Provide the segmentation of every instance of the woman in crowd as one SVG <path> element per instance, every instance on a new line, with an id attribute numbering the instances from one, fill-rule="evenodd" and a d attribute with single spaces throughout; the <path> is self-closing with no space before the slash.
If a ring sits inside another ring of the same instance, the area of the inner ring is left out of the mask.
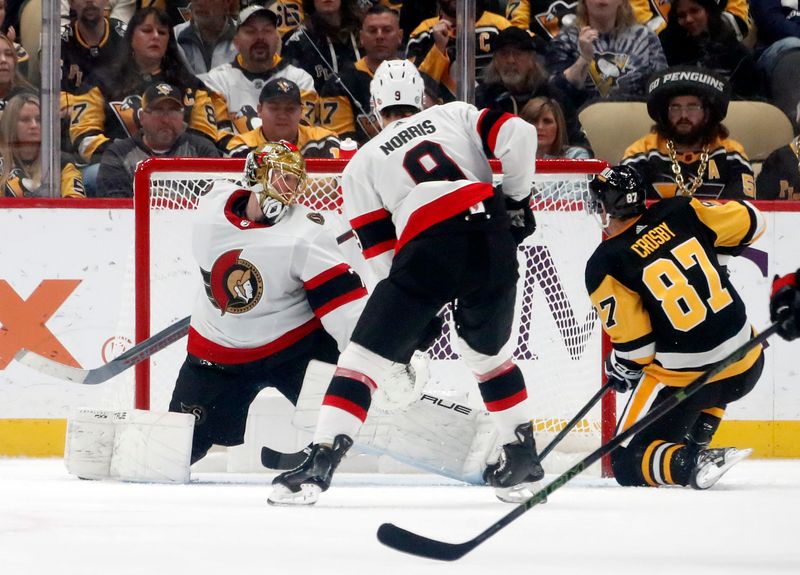
<path id="1" fill-rule="evenodd" d="M 304 20 L 302 24 L 283 39 L 282 57 L 294 65 L 307 71 L 314 79 L 315 89 L 319 93 L 328 78 L 339 73 L 347 63 L 354 63 L 362 57 L 358 47 L 358 36 L 359 24 L 353 0 L 303 0 Z"/>
<path id="2" fill-rule="evenodd" d="M 577 109 L 588 102 L 599 99 L 627 100 L 645 98 L 647 78 L 652 74 L 667 67 L 666 61 L 658 36 L 646 27 L 635 22 L 629 0 L 579 0 L 576 12 L 575 24 L 565 27 L 548 45 L 546 61 L 548 70 L 553 74 L 555 83 L 570 98 Z"/>
<path id="3" fill-rule="evenodd" d="M 136 12 L 130 21 L 123 41 L 126 51 L 109 69 L 95 71 L 81 94 L 70 95 L 70 137 L 83 161 L 95 164 L 83 173 L 91 196 L 97 166 L 104 151 L 114 139 L 131 136 L 139 132 L 138 113 L 141 107 L 141 97 L 146 88 L 153 83 L 164 82 L 178 87 L 184 94 L 185 119 L 189 130 L 207 137 L 223 150 L 232 136 L 218 131 L 211 99 L 204 85 L 187 71 L 181 62 L 174 37 L 171 33 L 170 21 L 165 12 L 155 8 L 145 8 Z"/>
<path id="4" fill-rule="evenodd" d="M 35 88 L 23 77 L 18 67 L 18 54 L 12 40 L 7 36 L 0 32 L 0 114 L 3 111 L 9 99 L 23 91 L 35 93 Z"/>
<path id="5" fill-rule="evenodd" d="M 585 148 L 578 146 L 570 146 L 568 142 L 566 121 L 560 104 L 552 98 L 542 96 L 530 99 L 520 112 L 522 118 L 536 127 L 538 140 L 536 157 L 544 159 L 557 158 L 580 159 L 587 159 L 592 157 L 591 153 Z"/>
<path id="6" fill-rule="evenodd" d="M 723 10 L 716 0 L 676 0 L 669 13 L 667 26 L 659 36 L 669 65 L 691 65 L 706 68 L 730 80 L 733 98 L 751 99 L 760 95 L 759 77 L 756 70 L 755 61 L 749 49 L 739 42 L 731 26 L 722 16 Z"/>
<path id="7" fill-rule="evenodd" d="M 6 108 L 0 119 L 0 158 L 2 162 L 0 169 L 0 195 L 14 197 L 27 197 L 39 195 L 42 182 L 42 173 L 40 153 L 41 149 L 41 116 L 39 99 L 35 94 L 21 93 L 11 98 L 7 103 Z M 85 196 L 80 174 L 73 164 L 62 161 L 61 197 L 80 198 Z"/>

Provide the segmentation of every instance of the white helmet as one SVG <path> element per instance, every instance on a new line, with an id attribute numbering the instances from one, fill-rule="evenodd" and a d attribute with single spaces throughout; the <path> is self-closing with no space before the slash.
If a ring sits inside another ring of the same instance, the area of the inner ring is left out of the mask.
<path id="1" fill-rule="evenodd" d="M 386 107 L 404 105 L 411 106 L 420 111 L 423 107 L 424 83 L 415 65 L 407 60 L 385 60 L 378 67 L 370 84 L 370 88 L 373 111 L 377 113 L 379 121 L 383 125 L 380 113 Z"/>

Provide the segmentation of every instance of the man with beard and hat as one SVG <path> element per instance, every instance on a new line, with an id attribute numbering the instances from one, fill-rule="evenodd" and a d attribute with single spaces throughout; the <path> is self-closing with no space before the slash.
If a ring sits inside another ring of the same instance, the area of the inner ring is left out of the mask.
<path id="1" fill-rule="evenodd" d="M 701 68 L 689 67 L 672 67 L 654 76 L 648 86 L 647 110 L 651 118 L 656 122 L 650 133 L 633 143 L 624 153 L 622 163 L 635 168 L 643 177 L 650 199 L 677 196 L 693 196 L 716 199 L 755 198 L 754 174 L 747 156 L 741 144 L 729 137 L 729 132 L 722 122 L 727 113 L 729 98 L 729 85 L 725 80 Z"/>

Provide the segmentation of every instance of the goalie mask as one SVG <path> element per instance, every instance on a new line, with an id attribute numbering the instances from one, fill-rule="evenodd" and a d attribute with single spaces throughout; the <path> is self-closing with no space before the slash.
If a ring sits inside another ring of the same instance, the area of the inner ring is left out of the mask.
<path id="1" fill-rule="evenodd" d="M 589 184 L 590 193 L 587 208 L 589 212 L 600 215 L 601 223 L 604 228 L 608 225 L 609 218 L 627 219 L 639 215 L 645 211 L 645 187 L 642 179 L 638 172 L 629 166 L 621 165 L 610 168 L 607 168 L 595 176 Z"/>
<path id="2" fill-rule="evenodd" d="M 380 113 L 385 109 L 395 106 L 410 106 L 419 110 L 423 108 L 424 82 L 416 67 L 407 60 L 385 60 L 378 66 L 370 85 L 370 91 L 373 110 L 377 113 L 378 120 L 383 128 L 383 120 Z"/>
<path id="3" fill-rule="evenodd" d="M 257 195 L 261 209 L 270 225 L 278 222 L 284 215 L 287 207 L 295 202 L 305 191 L 306 169 L 304 159 L 296 147 L 285 141 L 268 143 L 260 150 L 251 152 L 246 159 L 244 171 L 244 181 L 246 186 Z"/>

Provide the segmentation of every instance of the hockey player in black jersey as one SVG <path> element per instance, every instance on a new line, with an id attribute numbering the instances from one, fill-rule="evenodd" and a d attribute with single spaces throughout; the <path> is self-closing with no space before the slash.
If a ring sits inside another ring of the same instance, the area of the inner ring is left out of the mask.
<path id="1" fill-rule="evenodd" d="M 537 138 L 534 128 L 518 117 L 457 102 L 422 110 L 423 80 L 409 60 L 384 61 L 376 71 L 370 90 L 384 129 L 357 152 L 342 174 L 343 210 L 357 235 L 368 264 L 379 280 L 340 359 L 324 398 L 309 456 L 302 465 L 275 478 L 271 503 L 311 504 L 329 487 L 335 469 L 367 417 L 374 393 L 393 363 L 407 363 L 440 309 L 453 300 L 459 353 L 478 381 L 478 387 L 498 435 L 497 461 L 486 461 L 483 477 L 502 499 L 515 502 L 528 497 L 534 483 L 544 476 L 534 441 L 526 385 L 521 371 L 513 360 L 510 342 L 517 280 L 516 244 L 534 231 L 535 225 L 530 206 Z M 503 189 L 493 187 L 489 157 L 498 157 L 504 172 Z"/>
<path id="2" fill-rule="evenodd" d="M 603 170 L 590 184 L 590 209 L 599 214 L 608 234 L 586 265 L 586 287 L 614 348 L 606 360 L 606 375 L 618 391 L 633 391 L 618 421 L 618 432 L 624 431 L 645 415 L 647 411 L 691 381 L 753 336 L 744 305 L 719 261 L 721 256 L 735 255 L 761 235 L 765 223 L 759 211 L 747 201 L 732 201 L 724 204 L 685 197 L 667 198 L 646 209 L 644 183 L 637 172 L 626 165 Z M 764 364 L 761 345 L 716 376 L 703 389 L 611 453 L 615 477 L 621 485 L 655 486 L 673 484 L 705 489 L 713 485 L 733 465 L 750 454 L 751 449 L 708 448 L 728 404 L 745 396 L 757 382 Z"/>

